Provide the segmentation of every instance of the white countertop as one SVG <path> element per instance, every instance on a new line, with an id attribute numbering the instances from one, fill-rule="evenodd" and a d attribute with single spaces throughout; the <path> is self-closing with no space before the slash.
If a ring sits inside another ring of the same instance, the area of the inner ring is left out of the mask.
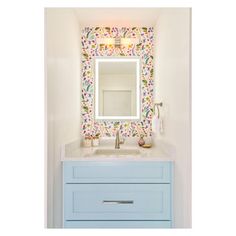
<path id="1" fill-rule="evenodd" d="M 101 145 L 97 147 L 90 147 L 88 148 L 84 147 L 80 147 L 77 141 L 67 144 L 62 146 L 61 153 L 61 161 L 173 161 L 174 159 L 173 150 L 169 146 L 164 143 L 160 143 L 150 148 L 144 148 L 140 147 L 136 144 L 130 143 L 120 145 L 120 150 L 129 149 L 135 150 L 139 150 L 141 154 L 131 155 L 114 155 L 116 154 L 108 155 L 96 155 L 95 153 L 97 149 L 106 149 L 113 150 L 115 149 L 113 143 L 101 143 Z"/>

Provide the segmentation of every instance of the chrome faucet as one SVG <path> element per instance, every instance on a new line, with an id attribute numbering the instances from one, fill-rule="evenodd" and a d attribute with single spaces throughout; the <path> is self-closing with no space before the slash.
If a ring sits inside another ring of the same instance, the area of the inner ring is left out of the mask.
<path id="1" fill-rule="evenodd" d="M 124 142 L 124 138 L 121 142 L 120 140 L 119 131 L 118 129 L 116 133 L 115 145 L 115 149 L 120 149 L 120 144 L 123 144 Z"/>

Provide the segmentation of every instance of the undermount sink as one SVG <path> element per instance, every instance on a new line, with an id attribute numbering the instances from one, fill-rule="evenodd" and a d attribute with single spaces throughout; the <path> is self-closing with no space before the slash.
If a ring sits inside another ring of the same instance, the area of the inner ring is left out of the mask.
<path id="1" fill-rule="evenodd" d="M 140 151 L 135 149 L 98 149 L 93 153 L 96 155 L 139 155 L 140 153 Z"/>

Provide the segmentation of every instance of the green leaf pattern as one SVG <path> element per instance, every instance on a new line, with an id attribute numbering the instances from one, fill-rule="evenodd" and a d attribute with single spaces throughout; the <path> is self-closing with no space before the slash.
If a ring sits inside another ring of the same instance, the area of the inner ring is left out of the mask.
<path id="1" fill-rule="evenodd" d="M 122 136 L 127 137 L 131 136 L 136 137 L 142 135 L 151 136 L 151 122 L 153 111 L 153 42 L 153 27 L 143 27 L 122 28 L 110 27 L 85 27 L 82 32 L 82 93 L 81 97 L 82 109 L 82 119 L 81 130 L 84 135 L 92 135 L 99 133 L 103 136 L 114 136 L 117 129 L 120 129 Z M 118 122 L 110 121 L 95 121 L 93 108 L 94 106 L 94 86 L 93 65 L 94 57 L 97 56 L 138 56 L 141 60 L 141 79 L 140 77 L 142 87 L 141 94 L 141 121 L 122 121 Z M 109 47 L 106 45 L 97 45 L 96 40 L 98 38 L 103 38 L 105 37 L 127 37 L 140 38 L 140 43 L 131 47 L 126 47 L 116 48 L 113 46 Z"/>

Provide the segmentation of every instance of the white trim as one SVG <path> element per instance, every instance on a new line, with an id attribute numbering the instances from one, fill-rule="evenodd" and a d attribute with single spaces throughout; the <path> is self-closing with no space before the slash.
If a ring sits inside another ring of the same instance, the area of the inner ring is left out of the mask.
<path id="1" fill-rule="evenodd" d="M 98 80 L 99 82 L 98 69 L 98 64 L 100 60 L 101 59 L 95 59 L 95 83 L 94 87 L 95 91 L 95 96 L 94 100 L 95 106 L 95 120 L 99 115 L 98 103 L 99 91 L 99 84 Z"/>

